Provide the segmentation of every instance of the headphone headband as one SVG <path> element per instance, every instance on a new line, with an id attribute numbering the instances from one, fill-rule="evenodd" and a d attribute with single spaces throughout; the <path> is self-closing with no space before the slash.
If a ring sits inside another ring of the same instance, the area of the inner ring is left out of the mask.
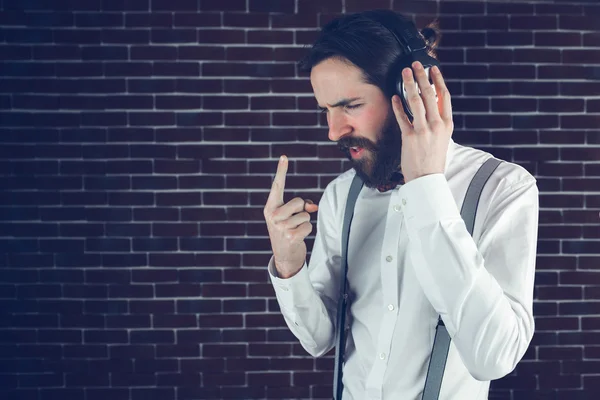
<path id="1" fill-rule="evenodd" d="M 401 47 L 411 52 L 426 49 L 426 44 L 413 22 L 400 14 L 396 14 L 402 21 L 400 22 L 394 18 L 393 20 L 391 15 L 382 13 L 367 13 L 368 18 L 378 23 L 389 31 L 394 37 Z"/>
<path id="2" fill-rule="evenodd" d="M 396 15 L 403 21 L 399 24 L 398 20 L 392 20 L 390 14 L 374 12 L 376 13 L 366 13 L 368 18 L 378 23 L 389 31 L 397 41 L 401 48 L 405 50 L 405 54 L 399 57 L 392 70 L 393 74 L 392 78 L 395 92 L 400 96 L 405 112 L 412 122 L 413 115 L 406 98 L 406 93 L 401 73 L 404 68 L 408 67 L 412 69 L 411 65 L 415 61 L 420 61 L 429 77 L 429 68 L 435 65 L 440 66 L 439 61 L 428 54 L 425 41 L 420 34 L 412 21 L 399 14 Z M 395 27 L 399 27 L 398 32 L 400 36 L 396 33 Z"/>

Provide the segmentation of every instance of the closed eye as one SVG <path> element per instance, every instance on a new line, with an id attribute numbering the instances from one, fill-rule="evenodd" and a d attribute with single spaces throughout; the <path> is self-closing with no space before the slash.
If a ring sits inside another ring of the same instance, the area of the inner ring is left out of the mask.
<path id="1" fill-rule="evenodd" d="M 345 108 L 348 109 L 356 109 L 362 106 L 364 104 L 356 104 L 354 105 L 346 105 Z M 328 110 L 327 108 L 319 107 L 318 106 L 318 110 L 322 113 L 326 113 Z"/>
<path id="2" fill-rule="evenodd" d="M 348 109 L 356 109 L 362 106 L 364 104 L 356 104 L 354 105 L 349 105 L 345 107 Z"/>

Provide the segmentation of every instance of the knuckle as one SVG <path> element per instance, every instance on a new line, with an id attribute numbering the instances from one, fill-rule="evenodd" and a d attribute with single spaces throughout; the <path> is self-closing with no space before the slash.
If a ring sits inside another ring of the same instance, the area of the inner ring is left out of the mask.
<path id="1" fill-rule="evenodd" d="M 294 222 L 290 219 L 287 220 L 285 225 L 287 229 L 293 229 L 291 228 L 301 227 L 308 219 L 309 221 L 310 215 L 307 213 L 302 212 L 304 213 L 298 213 L 297 215 L 297 219 L 296 217 Z M 309 218 L 307 218 L 305 214 L 307 214 Z"/>
<path id="2" fill-rule="evenodd" d="M 291 224 L 289 219 L 281 221 L 278 224 L 282 230 L 289 230 L 291 226 L 290 226 Z"/>
<path id="3" fill-rule="evenodd" d="M 427 95 L 434 95 L 435 93 L 435 91 L 431 85 L 427 85 L 423 90 L 422 88 L 422 92 Z"/>
<path id="4" fill-rule="evenodd" d="M 280 211 L 279 211 L 280 209 L 279 208 L 274 210 L 270 213 L 270 219 L 274 221 L 275 220 L 279 217 Z"/>
<path id="5" fill-rule="evenodd" d="M 445 125 L 441 118 L 439 119 L 436 118 L 435 120 L 431 122 L 431 127 L 434 132 L 436 132 L 440 130 L 441 129 L 445 128 Z"/>
<path id="6" fill-rule="evenodd" d="M 299 200 L 296 200 L 296 208 L 299 210 L 304 210 L 304 206 L 306 203 L 303 198 L 299 197 L 297 197 L 295 198 Z"/>

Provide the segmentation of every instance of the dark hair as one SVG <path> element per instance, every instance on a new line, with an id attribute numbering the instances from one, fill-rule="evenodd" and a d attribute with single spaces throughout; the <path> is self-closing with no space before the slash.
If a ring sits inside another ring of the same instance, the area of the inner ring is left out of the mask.
<path id="1" fill-rule="evenodd" d="M 329 58 L 336 58 L 354 65 L 362 70 L 364 82 L 375 85 L 381 89 L 389 99 L 394 93 L 395 78 L 390 77 L 390 72 L 400 57 L 405 54 L 405 49 L 399 44 L 390 30 L 397 32 L 408 24 L 414 24 L 411 20 L 396 12 L 382 9 L 351 14 L 336 18 L 325 25 L 306 56 L 299 63 L 300 71 L 309 73 L 314 66 Z M 439 26 L 437 19 L 419 31 L 425 41 L 428 54 L 433 57 L 438 58 L 435 51 L 441 38 Z M 401 33 L 395 33 L 399 38 Z"/>

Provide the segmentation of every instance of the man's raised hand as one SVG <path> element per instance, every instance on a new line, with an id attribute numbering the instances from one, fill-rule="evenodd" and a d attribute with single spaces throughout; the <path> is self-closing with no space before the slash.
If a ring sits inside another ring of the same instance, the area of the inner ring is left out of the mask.
<path id="1" fill-rule="evenodd" d="M 420 62 L 416 61 L 412 65 L 412 70 L 407 67 L 401 72 L 414 119 L 411 123 L 404 111 L 398 95 L 392 96 L 392 103 L 394 112 L 402 133 L 401 168 L 406 183 L 426 175 L 445 172 L 446 156 L 450 140 L 454 127 L 452 113 L 451 97 L 438 66 L 431 68 L 430 73 L 434 84 L 434 88 L 430 84 L 423 66 Z M 415 77 L 421 90 L 420 94 L 414 83 Z"/>
<path id="2" fill-rule="evenodd" d="M 311 201 L 297 197 L 284 204 L 284 194 L 286 175 L 288 167 L 288 160 L 286 156 L 282 156 L 279 161 L 276 173 L 268 199 L 264 208 L 264 214 L 274 255 L 275 264 L 278 274 L 282 278 L 288 278 L 296 274 L 303 266 L 306 258 L 307 250 L 304 240 L 312 231 L 312 225 L 310 221 L 310 214 L 318 210 L 318 206 Z"/>

